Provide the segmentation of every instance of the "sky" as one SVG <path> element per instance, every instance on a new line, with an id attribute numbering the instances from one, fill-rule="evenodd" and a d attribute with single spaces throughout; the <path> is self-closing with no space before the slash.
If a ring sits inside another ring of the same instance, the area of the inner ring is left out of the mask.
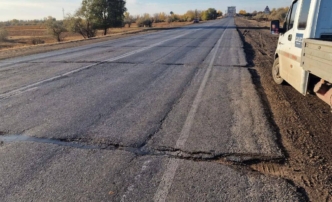
<path id="1" fill-rule="evenodd" d="M 271 10 L 272 8 L 285 7 L 291 4 L 292 0 L 219 0 L 127 0 L 126 6 L 130 15 L 135 15 L 147 13 L 152 14 L 162 12 L 169 13 L 172 11 L 177 14 L 184 14 L 188 10 L 204 10 L 211 8 L 225 12 L 228 6 L 236 6 L 238 11 L 243 9 L 250 13 L 255 10 L 260 11 L 264 10 L 265 6 L 269 6 Z M 42 19 L 48 16 L 52 16 L 58 19 L 63 19 L 63 9 L 65 14 L 69 13 L 73 14 L 79 7 L 82 1 L 83 0 L 0 0 L 0 21 L 5 21 L 13 19 L 25 20 Z"/>

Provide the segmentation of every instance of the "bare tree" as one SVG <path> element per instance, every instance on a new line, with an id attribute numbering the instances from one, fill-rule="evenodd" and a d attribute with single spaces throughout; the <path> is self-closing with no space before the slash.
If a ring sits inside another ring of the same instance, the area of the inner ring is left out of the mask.
<path id="1" fill-rule="evenodd" d="M 49 16 L 46 21 L 45 23 L 49 33 L 50 33 L 55 37 L 58 42 L 62 41 L 64 39 L 61 36 L 62 33 L 67 31 L 65 27 L 64 26 L 62 21 L 56 21 L 56 19 L 50 16 Z"/>
<path id="2" fill-rule="evenodd" d="M 90 21 L 85 19 L 80 16 L 77 15 L 73 16 L 68 15 L 65 19 L 64 22 L 64 24 L 68 31 L 79 34 L 84 38 L 90 38 L 95 36 L 96 34 L 96 29 L 93 29 L 91 24 Z"/>

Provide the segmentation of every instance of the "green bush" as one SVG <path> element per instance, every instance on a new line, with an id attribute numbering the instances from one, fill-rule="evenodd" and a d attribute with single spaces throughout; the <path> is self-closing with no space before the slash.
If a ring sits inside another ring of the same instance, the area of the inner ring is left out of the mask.
<path id="1" fill-rule="evenodd" d="M 202 12 L 201 15 L 202 20 L 213 20 L 217 18 L 218 16 L 216 9 L 212 8 L 210 8 L 207 10 Z"/>

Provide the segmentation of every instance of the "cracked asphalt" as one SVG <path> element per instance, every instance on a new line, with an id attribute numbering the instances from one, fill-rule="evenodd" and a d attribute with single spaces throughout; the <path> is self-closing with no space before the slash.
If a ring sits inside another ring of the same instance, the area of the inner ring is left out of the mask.
<path id="1" fill-rule="evenodd" d="M 305 196 L 289 181 L 260 173 L 251 169 L 246 164 L 265 161 L 281 161 L 284 157 L 274 129 L 269 122 L 248 70 L 242 43 L 234 24 L 233 17 L 180 28 L 93 44 L 74 48 L 0 61 L 0 179 L 0 201 L 188 201 L 305 201 Z"/>

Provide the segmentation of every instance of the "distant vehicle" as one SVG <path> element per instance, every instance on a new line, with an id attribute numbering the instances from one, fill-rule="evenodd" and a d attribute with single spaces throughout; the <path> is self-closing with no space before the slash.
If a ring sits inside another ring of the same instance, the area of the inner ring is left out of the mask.
<path id="1" fill-rule="evenodd" d="M 286 17 L 283 27 L 281 29 L 279 20 L 271 21 L 271 34 L 279 34 L 278 46 L 275 55 L 275 61 L 272 68 L 272 75 L 274 80 L 277 84 L 281 84 L 284 80 L 305 96 L 308 90 L 309 82 L 315 85 L 314 90 L 317 96 L 332 107 L 332 11 L 332 0 L 294 0 Z"/>
<path id="2" fill-rule="evenodd" d="M 199 23 L 199 20 L 198 19 L 194 19 L 193 23 Z"/>

